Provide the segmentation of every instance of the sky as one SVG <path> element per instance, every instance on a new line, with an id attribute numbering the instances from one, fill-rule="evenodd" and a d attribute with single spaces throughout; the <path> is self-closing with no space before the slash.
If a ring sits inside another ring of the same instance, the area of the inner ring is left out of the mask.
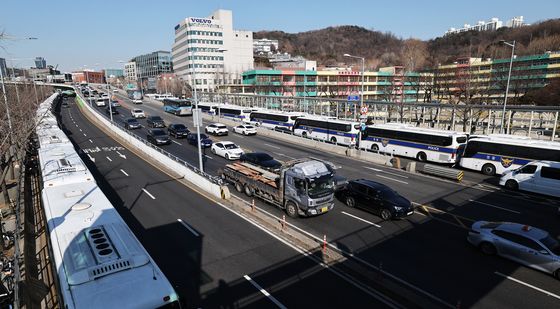
<path id="1" fill-rule="evenodd" d="M 233 10 L 234 29 L 255 31 L 264 30 L 280 30 L 293 33 L 324 28 L 329 26 L 356 25 L 369 29 L 392 33 L 401 38 L 431 39 L 441 35 L 450 27 L 460 28 L 465 23 L 474 24 L 479 20 L 488 20 L 494 16 L 505 22 L 515 16 L 523 15 L 527 23 L 560 17 L 560 0 L 525 1 L 513 0 L 478 0 L 462 1 L 436 0 L 426 1 L 410 0 L 391 1 L 363 0 L 277 0 L 273 1 L 227 0 L 162 0 L 158 1 L 136 0 L 48 0 L 2 0 L 0 7 L 0 32 L 10 37 L 0 41 L 0 57 L 8 59 L 8 66 L 33 67 L 33 57 L 43 56 L 47 63 L 67 72 L 83 69 L 123 68 L 122 61 L 127 61 L 135 56 L 159 50 L 170 50 L 174 39 L 174 26 L 185 17 L 206 17 L 219 8 Z M 30 37 L 38 38 L 35 40 L 26 40 Z"/>

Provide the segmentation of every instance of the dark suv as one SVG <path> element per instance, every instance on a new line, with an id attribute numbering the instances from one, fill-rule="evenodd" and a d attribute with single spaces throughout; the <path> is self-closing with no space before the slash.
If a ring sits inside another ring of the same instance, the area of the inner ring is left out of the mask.
<path id="1" fill-rule="evenodd" d="M 190 132 L 185 125 L 181 124 L 170 124 L 168 127 L 168 134 L 175 137 L 176 138 L 180 138 L 187 137 L 188 133 Z"/>
<path id="2" fill-rule="evenodd" d="M 161 129 L 150 129 L 148 132 L 147 139 L 149 142 L 156 145 L 171 144 L 171 140 L 167 133 L 163 130 Z"/>
<path id="3" fill-rule="evenodd" d="M 129 130 L 141 128 L 141 124 L 136 120 L 138 119 L 133 118 L 129 118 L 124 120 L 125 128 Z"/>
<path id="4" fill-rule="evenodd" d="M 410 201 L 386 185 L 371 180 L 361 179 L 349 181 L 345 188 L 337 192 L 337 197 L 349 207 L 356 207 L 372 213 L 379 216 L 384 220 L 406 217 L 414 213 L 413 207 Z"/>
<path id="5" fill-rule="evenodd" d="M 148 116 L 147 119 L 147 125 L 153 128 L 164 128 L 165 126 L 165 124 L 163 120 L 160 116 Z"/>
<path id="6" fill-rule="evenodd" d="M 282 163 L 276 160 L 271 156 L 266 153 L 256 152 L 258 153 L 246 153 L 240 156 L 241 161 L 250 163 L 258 166 L 270 171 L 276 172 L 280 170 Z"/>

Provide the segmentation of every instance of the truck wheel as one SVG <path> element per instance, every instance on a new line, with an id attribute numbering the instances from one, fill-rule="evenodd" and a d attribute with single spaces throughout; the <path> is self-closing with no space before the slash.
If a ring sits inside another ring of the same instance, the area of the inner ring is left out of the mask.
<path id="1" fill-rule="evenodd" d="M 242 184 L 238 183 L 236 183 L 235 186 L 236 190 L 241 193 L 242 191 L 243 193 L 243 188 Z"/>
<path id="2" fill-rule="evenodd" d="M 245 189 L 245 193 L 248 197 L 252 197 L 254 193 L 254 191 L 250 186 L 246 185 L 245 184 L 244 191 Z"/>
<path id="3" fill-rule="evenodd" d="M 486 163 L 482 168 L 482 173 L 489 176 L 494 176 L 496 172 L 496 169 L 494 165 L 489 163 Z"/>
<path id="4" fill-rule="evenodd" d="M 288 202 L 286 205 L 286 206 L 285 210 L 288 216 L 292 218 L 297 218 L 298 216 L 298 210 L 296 205 L 292 202 Z"/>

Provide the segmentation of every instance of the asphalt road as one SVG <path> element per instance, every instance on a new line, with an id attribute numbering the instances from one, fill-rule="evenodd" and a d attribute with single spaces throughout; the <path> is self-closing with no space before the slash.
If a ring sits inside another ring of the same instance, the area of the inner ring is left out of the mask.
<path id="1" fill-rule="evenodd" d="M 73 142 L 104 192 L 180 294 L 187 307 L 243 307 L 252 308 L 318 306 L 385 307 L 383 303 L 373 296 L 361 290 L 292 248 L 213 201 L 188 188 L 141 159 L 110 138 L 86 119 L 72 101 L 69 108 L 61 108 L 61 125 Z M 303 287 L 312 287 L 319 295 L 309 298 L 309 290 Z"/>
<path id="2" fill-rule="evenodd" d="M 311 156 L 327 160 L 341 166 L 337 173 L 350 179 L 366 178 L 387 184 L 414 202 L 435 209 L 429 212 L 417 211 L 414 215 L 403 220 L 384 222 L 376 216 L 354 209 L 349 209 L 338 201 L 332 212 L 317 217 L 289 220 L 292 224 L 319 239 L 326 235 L 330 243 L 372 265 L 379 266 L 396 276 L 453 306 L 459 303 L 464 307 L 519 308 L 523 307 L 548 308 L 560 306 L 560 284 L 549 275 L 532 270 L 498 257 L 486 257 L 470 246 L 465 240 L 469 225 L 476 220 L 494 220 L 520 222 L 543 228 L 556 237 L 560 234 L 560 228 L 556 202 L 540 196 L 505 191 L 493 185 L 495 180 L 476 173 L 467 173 L 468 185 L 453 183 L 321 152 L 261 136 L 244 137 L 230 132 L 230 136 L 211 139 L 233 141 L 247 151 L 265 151 L 282 160 Z M 162 148 L 194 165 L 198 164 L 196 147 L 189 145 L 183 140 L 174 139 L 174 143 Z M 180 122 L 192 129 L 192 118 L 176 116 L 164 113 L 159 102 L 145 102 L 140 108 L 150 115 L 160 114 L 168 124 Z M 211 154 L 208 150 L 205 170 L 214 176 L 227 161 Z M 134 105 L 121 94 L 120 116 L 116 117 L 117 121 L 129 115 L 127 109 Z M 281 216 L 283 211 L 259 202 L 258 206 L 276 216 Z M 145 128 L 134 131 L 144 137 L 146 132 Z"/>

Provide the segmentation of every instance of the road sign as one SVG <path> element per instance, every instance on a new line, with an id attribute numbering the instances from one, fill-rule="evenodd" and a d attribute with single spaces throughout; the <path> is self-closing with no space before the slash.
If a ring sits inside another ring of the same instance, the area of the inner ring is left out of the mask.
<path id="1" fill-rule="evenodd" d="M 362 106 L 361 109 L 360 108 L 362 114 L 366 114 L 368 111 L 368 107 L 366 106 Z"/>
<path id="2" fill-rule="evenodd" d="M 360 99 L 359 95 L 349 95 L 348 97 L 348 101 L 359 101 Z"/>

